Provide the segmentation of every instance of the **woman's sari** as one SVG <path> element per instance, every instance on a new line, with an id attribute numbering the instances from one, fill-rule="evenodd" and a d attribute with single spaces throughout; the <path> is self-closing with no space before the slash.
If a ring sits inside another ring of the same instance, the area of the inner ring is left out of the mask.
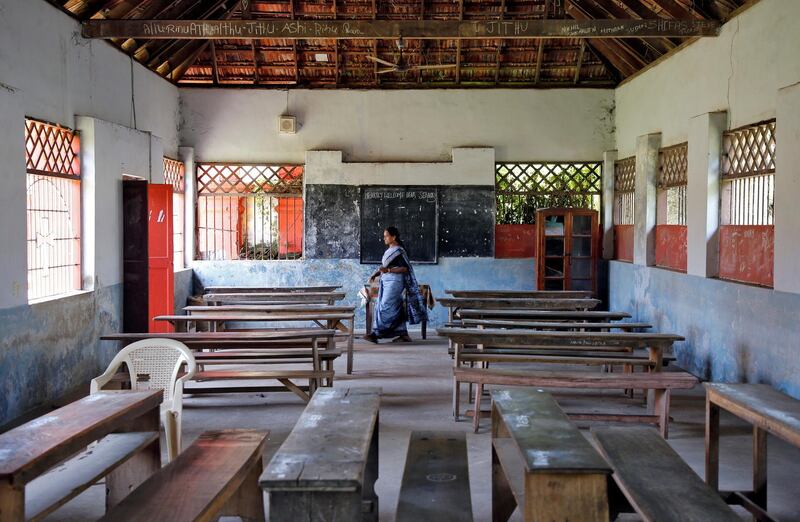
<path id="1" fill-rule="evenodd" d="M 406 322 L 413 324 L 418 324 L 427 318 L 427 310 L 410 262 L 404 249 L 399 246 L 392 246 L 385 251 L 382 260 L 382 267 L 387 267 L 400 256 L 408 268 L 407 273 L 383 273 L 380 278 L 378 300 L 373 319 L 372 332 L 379 337 L 386 338 L 407 335 Z"/>

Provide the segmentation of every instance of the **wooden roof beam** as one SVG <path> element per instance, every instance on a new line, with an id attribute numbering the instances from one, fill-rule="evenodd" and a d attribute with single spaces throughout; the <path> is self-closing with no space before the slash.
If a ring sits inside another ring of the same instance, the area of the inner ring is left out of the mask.
<path id="1" fill-rule="evenodd" d="M 83 22 L 82 35 L 87 38 L 141 38 L 174 40 L 233 39 L 371 39 L 375 38 L 388 39 L 499 39 L 562 38 L 628 38 L 718 36 L 721 23 L 713 20 L 681 20 L 587 19 L 474 20 L 463 21 L 447 20 L 288 20 L 284 19 L 256 20 L 89 20 Z"/>
<path id="2" fill-rule="evenodd" d="M 652 0 L 654 4 L 662 9 L 675 19 L 689 19 L 693 18 L 702 20 L 706 18 L 701 13 L 696 10 L 690 10 L 685 7 L 674 0 Z"/>

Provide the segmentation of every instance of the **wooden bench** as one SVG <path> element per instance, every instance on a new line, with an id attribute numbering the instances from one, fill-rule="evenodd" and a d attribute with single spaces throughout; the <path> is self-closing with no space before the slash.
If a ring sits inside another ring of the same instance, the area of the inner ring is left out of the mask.
<path id="1" fill-rule="evenodd" d="M 261 487 L 269 493 L 270 521 L 317 522 L 338 520 L 351 522 L 362 521 L 377 522 L 379 514 L 378 499 L 373 486 L 378 477 L 378 424 L 379 390 L 374 388 L 326 388 L 318 391 L 303 412 L 289 435 L 269 463 L 260 479 Z"/>
<path id="2" fill-rule="evenodd" d="M 0 435 L 0 519 L 11 522 L 42 519 L 104 477 L 106 481 L 106 507 L 112 507 L 160 467 L 161 458 L 159 438 L 161 390 L 141 392 L 101 392 L 79 400 Z M 88 450 L 87 445 L 99 441 Z"/>
<path id="3" fill-rule="evenodd" d="M 413 431 L 410 437 L 404 472 L 402 480 L 395 522 L 420 522 L 425 521 L 448 522 L 469 522 L 473 520 L 470 489 L 466 437 L 464 433 L 451 431 L 441 432 Z"/>
<path id="4" fill-rule="evenodd" d="M 465 309 L 461 308 L 455 316 L 449 320 L 462 319 L 491 319 L 537 321 L 570 321 L 599 322 L 616 321 L 632 317 L 628 312 L 585 310 L 554 310 L 514 309 Z"/>
<path id="5" fill-rule="evenodd" d="M 684 340 L 682 336 L 661 333 L 617 332 L 576 332 L 511 329 L 440 328 L 436 331 L 442 336 L 447 337 L 454 346 L 454 368 L 458 369 L 462 366 L 461 351 L 465 345 L 474 345 L 480 349 L 493 348 L 505 348 L 511 350 L 520 350 L 521 355 L 532 349 L 541 351 L 548 350 L 588 352 L 632 351 L 640 349 L 647 349 L 650 363 L 650 372 L 660 372 L 663 366 L 663 356 L 674 342 Z M 460 383 L 456 378 L 453 388 L 453 405 L 454 415 L 458 418 L 460 395 Z M 655 394 L 648 393 L 648 410 L 654 411 Z M 473 354 L 472 358 L 479 358 L 480 354 Z M 486 355 L 491 357 L 491 349 Z"/>
<path id="6" fill-rule="evenodd" d="M 541 390 L 510 389 L 492 391 L 492 521 L 505 522 L 519 506 L 524 522 L 547 521 L 605 522 L 609 520 L 607 480 L 611 470 L 608 465 L 574 425 L 568 419 L 552 397 Z"/>
<path id="7" fill-rule="evenodd" d="M 262 292 L 258 293 L 255 292 L 251 293 L 211 293 L 203 295 L 203 301 L 209 304 L 215 303 L 218 304 L 263 304 L 267 303 L 276 304 L 301 303 L 312 304 L 316 303 L 321 304 L 333 305 L 337 302 L 345 298 L 345 294 L 341 292 L 287 292 L 283 293 L 279 292 Z"/>
<path id="8" fill-rule="evenodd" d="M 456 298 L 443 297 L 435 299 L 442 305 L 448 308 L 448 321 L 458 317 L 460 309 L 501 309 L 524 310 L 548 310 L 571 311 L 588 311 L 600 304 L 600 300 L 584 298 L 561 298 L 557 299 L 547 298 Z"/>
<path id="9" fill-rule="evenodd" d="M 646 522 L 741 522 L 742 518 L 732 510 L 712 488 L 708 487 L 684 460 L 653 429 L 632 427 L 618 428 L 592 429 L 598 448 L 613 470 L 613 479 L 629 505 Z M 624 503 L 620 506 L 612 506 L 612 517 L 618 512 L 632 511 Z"/>
<path id="10" fill-rule="evenodd" d="M 281 287 L 235 286 L 208 286 L 204 288 L 204 294 L 215 293 L 297 293 L 320 292 L 332 292 L 341 288 L 341 285 L 321 285 L 319 286 L 285 286 Z"/>
<path id="11" fill-rule="evenodd" d="M 193 386 L 184 388 L 184 394 L 207 394 L 278 391 L 289 390 L 301 398 L 304 402 L 308 402 L 323 380 L 331 384 L 334 374 L 333 370 L 274 370 L 270 371 L 262 370 L 255 371 L 249 370 L 224 370 L 202 371 L 196 372 L 191 382 L 230 381 L 253 380 L 278 380 L 284 387 L 264 386 L 253 386 L 203 387 Z M 308 379 L 308 386 L 300 386 L 292 381 L 298 379 Z"/>
<path id="12" fill-rule="evenodd" d="M 741 505 L 761 520 L 772 520 L 767 511 L 767 434 L 774 435 L 796 447 L 800 447 L 800 401 L 782 393 L 765 384 L 738 384 L 706 383 L 706 483 L 717 491 L 719 487 L 719 439 L 720 435 L 719 418 L 721 409 L 729 412 L 752 425 L 753 447 L 752 491 L 722 492 L 728 503 Z"/>
<path id="13" fill-rule="evenodd" d="M 101 519 L 105 521 L 155 522 L 159 521 L 188 522 L 204 520 L 215 520 L 220 516 L 237 516 L 246 521 L 264 521 L 263 495 L 258 485 L 258 478 L 262 470 L 262 455 L 268 432 L 253 430 L 223 430 L 204 433 L 188 448 L 134 491 Z"/>
<path id="14" fill-rule="evenodd" d="M 619 330 L 623 331 L 644 330 L 652 328 L 652 324 L 640 322 L 590 322 L 556 321 L 549 322 L 543 321 L 521 321 L 486 319 L 462 319 L 460 322 L 461 326 L 468 327 L 498 328 L 511 329 L 556 330 L 590 331 L 591 330 L 604 331 Z"/>
<path id="15" fill-rule="evenodd" d="M 175 326 L 176 331 L 181 332 L 189 331 L 192 325 L 207 323 L 210 331 L 215 332 L 225 327 L 227 323 L 260 323 L 313 322 L 322 329 L 339 330 L 342 334 L 335 334 L 334 338 L 341 336 L 347 344 L 347 373 L 351 375 L 353 366 L 353 354 L 355 319 L 354 311 L 346 312 L 310 312 L 306 311 L 298 312 L 274 313 L 259 311 L 233 312 L 212 310 L 216 307 L 209 307 L 209 310 L 199 313 L 193 313 L 189 315 L 173 315 L 155 316 L 154 321 L 167 321 Z"/>
<path id="16" fill-rule="evenodd" d="M 552 299 L 565 298 L 593 298 L 593 292 L 589 291 L 581 291 L 565 290 L 561 291 L 539 290 L 522 291 L 512 290 L 445 290 L 446 293 L 454 297 L 475 298 L 548 298 Z"/>
<path id="17" fill-rule="evenodd" d="M 603 420 L 619 422 L 640 422 L 657 424 L 664 438 L 668 437 L 669 412 L 671 389 L 692 389 L 698 382 L 697 378 L 686 372 L 632 373 L 565 372 L 505 370 L 467 368 L 455 368 L 454 375 L 455 382 L 470 382 L 475 384 L 475 396 L 473 414 L 473 431 L 478 432 L 480 417 L 480 407 L 484 386 L 491 385 L 530 386 L 548 388 L 615 389 L 653 390 L 655 397 L 655 406 L 653 414 L 631 415 L 626 414 L 570 413 L 570 417 L 577 420 Z"/>

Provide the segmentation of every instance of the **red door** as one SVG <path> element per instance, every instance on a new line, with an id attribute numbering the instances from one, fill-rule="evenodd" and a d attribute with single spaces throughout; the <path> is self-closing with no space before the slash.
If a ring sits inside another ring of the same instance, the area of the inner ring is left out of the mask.
<path id="1" fill-rule="evenodd" d="M 155 185 L 151 183 L 148 187 L 148 257 L 149 291 L 148 308 L 149 332 L 170 332 L 174 330 L 168 322 L 158 321 L 153 321 L 153 317 L 160 315 L 172 315 L 174 311 L 174 289 L 172 204 L 173 189 L 172 185 L 164 184 Z"/>

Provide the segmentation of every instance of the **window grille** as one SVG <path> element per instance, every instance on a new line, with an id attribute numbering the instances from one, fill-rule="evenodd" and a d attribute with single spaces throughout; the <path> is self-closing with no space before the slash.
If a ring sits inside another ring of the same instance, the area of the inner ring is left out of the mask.
<path id="1" fill-rule="evenodd" d="M 774 186 L 776 143 L 776 124 L 774 120 L 737 129 L 724 133 L 723 148 L 724 152 L 721 161 L 721 180 L 722 188 L 721 217 L 723 225 L 774 225 Z"/>
<path id="2" fill-rule="evenodd" d="M 184 193 L 185 187 L 185 167 L 184 163 L 168 157 L 163 157 L 163 169 L 165 181 L 173 186 L 173 262 L 174 270 L 180 270 L 184 268 L 184 225 L 185 197 Z"/>
<path id="3" fill-rule="evenodd" d="M 686 225 L 687 205 L 688 159 L 688 142 L 664 148 L 659 151 L 659 166 L 657 182 L 658 196 L 658 224 Z"/>
<path id="4" fill-rule="evenodd" d="M 64 294 L 81 289 L 81 217 L 80 144 L 78 134 L 70 129 L 44 122 L 26 118 L 25 125 L 26 190 L 27 206 L 27 272 L 29 300 Z"/>
<path id="5" fill-rule="evenodd" d="M 197 211 L 198 243 L 197 259 L 252 259 L 259 260 L 282 259 L 296 259 L 302 256 L 303 214 L 302 187 L 304 167 L 295 165 L 259 165 L 213 164 L 198 164 L 197 177 L 198 192 Z"/>
<path id="6" fill-rule="evenodd" d="M 602 164 L 595 162 L 580 162 L 576 163 L 496 163 L 496 186 L 497 224 L 534 224 L 537 210 L 545 208 L 586 208 L 600 210 L 602 189 Z"/>
<path id="7" fill-rule="evenodd" d="M 634 225 L 635 169 L 636 162 L 634 156 L 615 162 L 614 183 L 614 225 Z"/>

